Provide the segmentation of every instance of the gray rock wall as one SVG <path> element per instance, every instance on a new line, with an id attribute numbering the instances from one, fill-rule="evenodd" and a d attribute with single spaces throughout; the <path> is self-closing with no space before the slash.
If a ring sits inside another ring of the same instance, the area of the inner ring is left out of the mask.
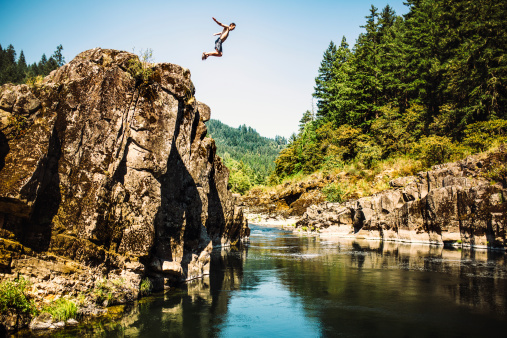
<path id="1" fill-rule="evenodd" d="M 324 234 L 333 234 L 341 236 L 439 244 L 449 243 L 482 247 L 506 248 L 507 244 L 506 240 L 507 220 L 507 184 L 504 173 L 507 154 L 504 149 L 481 157 L 471 156 L 462 161 L 435 166 L 431 171 L 420 173 L 416 176 L 396 179 L 390 182 L 393 189 L 353 201 L 342 203 L 323 203 L 309 207 L 296 226 L 310 230 L 317 230 Z M 498 183 L 493 177 L 498 176 Z"/>
<path id="2" fill-rule="evenodd" d="M 21 273 L 38 281 L 43 289 L 51 281 L 59 285 L 61 276 L 73 281 L 76 290 L 90 288 L 90 280 L 102 277 L 121 276 L 136 289 L 144 274 L 165 283 L 199 277 L 209 271 L 209 255 L 212 245 L 227 245 L 248 238 L 249 231 L 246 221 L 227 188 L 228 171 L 217 156 L 214 141 L 206 136 L 205 122 L 210 118 L 210 108 L 194 99 L 195 90 L 187 69 L 168 63 L 150 65 L 152 73 L 147 84 L 142 84 L 129 73 L 128 68 L 138 56 L 125 52 L 97 48 L 80 53 L 73 61 L 53 72 L 38 85 L 0 86 L 0 267 L 1 277 L 8 278 Z M 51 267 L 72 266 L 68 270 Z"/>

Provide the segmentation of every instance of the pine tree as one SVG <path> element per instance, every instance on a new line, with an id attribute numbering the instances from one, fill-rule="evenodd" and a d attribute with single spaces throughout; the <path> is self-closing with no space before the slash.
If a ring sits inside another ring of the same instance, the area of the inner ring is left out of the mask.
<path id="1" fill-rule="evenodd" d="M 41 75 L 45 76 L 46 66 L 47 62 L 47 58 L 45 54 L 46 53 L 44 53 L 41 58 L 41 59 L 37 65 L 37 75 Z"/>
<path id="2" fill-rule="evenodd" d="M 318 109 L 317 114 L 317 118 L 325 118 L 329 116 L 330 112 L 330 106 L 329 106 L 332 94 L 331 91 L 330 86 L 333 74 L 333 68 L 337 50 L 335 44 L 331 41 L 327 49 L 324 53 L 323 59 L 320 65 L 318 72 L 318 77 L 314 79 L 316 84 L 314 88 L 315 92 L 314 92 L 313 96 L 318 99 L 317 104 Z"/>
<path id="3" fill-rule="evenodd" d="M 314 117 L 311 111 L 307 110 L 303 115 L 300 121 L 299 122 L 299 128 L 300 132 L 305 129 L 306 124 L 314 121 Z"/>
<path id="4" fill-rule="evenodd" d="M 440 106 L 442 105 L 443 99 L 442 79 L 445 60 L 447 56 L 446 50 L 442 48 L 442 36 L 448 33 L 438 25 L 443 15 L 439 0 L 408 0 L 411 11 L 406 17 L 405 24 L 405 34 L 403 34 L 404 54 L 405 52 L 404 60 L 406 64 L 407 76 L 407 84 L 406 88 L 408 97 L 424 104 L 427 110 L 426 119 L 427 126 L 434 117 L 438 115 Z"/>
<path id="5" fill-rule="evenodd" d="M 27 67 L 26 61 L 23 50 L 21 50 L 20 55 L 17 62 L 17 76 L 16 83 L 22 83 L 26 77 Z"/>
<path id="6" fill-rule="evenodd" d="M 330 112 L 328 120 L 332 122 L 337 126 L 351 122 L 356 103 L 353 98 L 354 89 L 352 88 L 350 80 L 351 74 L 351 52 L 345 37 L 343 36 L 340 46 L 337 50 L 332 72 L 332 79 L 330 85 L 331 98 L 329 104 L 330 108 Z"/>
<path id="7" fill-rule="evenodd" d="M 62 53 L 63 48 L 61 44 L 57 47 L 57 48 L 52 57 L 56 62 L 57 67 L 61 67 L 62 66 L 65 64 L 65 59 Z"/>
<path id="8" fill-rule="evenodd" d="M 4 52 L 3 58 L 2 73 L 2 83 L 9 82 L 16 83 L 17 77 L 16 51 L 11 43 Z"/>
<path id="9" fill-rule="evenodd" d="M 378 117 L 379 107 L 379 100 L 381 91 L 380 84 L 379 50 L 378 17 L 379 15 L 376 7 L 372 5 L 370 9 L 370 15 L 366 16 L 367 21 L 366 25 L 361 27 L 366 29 L 365 33 L 360 34 L 353 52 L 354 55 L 353 62 L 354 69 L 352 71 L 353 76 L 351 80 L 354 91 L 354 96 L 356 107 L 355 112 L 355 116 L 351 116 L 354 124 L 363 127 L 364 130 L 368 130 L 369 125 L 373 119 Z"/>
<path id="10" fill-rule="evenodd" d="M 507 83 L 507 61 L 504 54 L 507 49 L 507 31 L 505 27 L 505 19 L 507 15 L 507 3 L 503 1 L 480 0 L 472 1 L 457 0 L 452 2 L 443 2 L 442 7 L 446 14 L 443 21 L 447 33 L 444 37 L 445 46 L 450 52 L 449 58 L 447 62 L 443 88 L 445 89 L 446 102 L 453 107 L 453 117 L 460 131 L 471 122 L 507 117 L 506 109 Z"/>

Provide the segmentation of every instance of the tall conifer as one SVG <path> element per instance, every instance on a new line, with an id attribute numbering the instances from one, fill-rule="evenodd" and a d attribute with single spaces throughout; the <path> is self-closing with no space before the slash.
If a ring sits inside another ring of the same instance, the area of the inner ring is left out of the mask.
<path id="1" fill-rule="evenodd" d="M 314 92 L 313 96 L 318 99 L 317 104 L 318 110 L 317 115 L 320 119 L 329 116 L 330 110 L 331 91 L 330 87 L 333 75 L 333 65 L 336 58 L 336 52 L 337 50 L 335 44 L 331 41 L 327 49 L 324 53 L 323 59 L 321 63 L 320 67 L 318 71 L 318 77 L 314 79 L 316 84 L 314 88 L 315 92 Z"/>

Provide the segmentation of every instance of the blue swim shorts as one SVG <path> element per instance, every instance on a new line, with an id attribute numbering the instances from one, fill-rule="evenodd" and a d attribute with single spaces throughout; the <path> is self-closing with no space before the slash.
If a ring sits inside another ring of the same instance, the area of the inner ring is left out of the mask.
<path id="1" fill-rule="evenodd" d="M 222 39 L 221 41 L 220 36 L 215 42 L 215 49 L 220 52 L 222 52 Z"/>

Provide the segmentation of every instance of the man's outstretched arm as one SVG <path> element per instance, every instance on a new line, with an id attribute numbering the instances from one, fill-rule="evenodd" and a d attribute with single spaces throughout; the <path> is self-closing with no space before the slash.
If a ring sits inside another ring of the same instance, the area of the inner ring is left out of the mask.
<path id="1" fill-rule="evenodd" d="M 216 23 L 224 28 L 226 28 L 229 26 L 226 26 L 217 20 L 213 17 L 212 18 Z"/>

